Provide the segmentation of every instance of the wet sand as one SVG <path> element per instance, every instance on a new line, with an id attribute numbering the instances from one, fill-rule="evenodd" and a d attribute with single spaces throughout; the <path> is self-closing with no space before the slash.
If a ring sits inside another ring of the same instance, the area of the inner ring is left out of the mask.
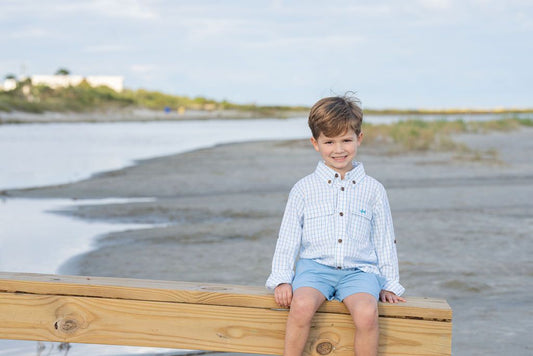
<path id="1" fill-rule="evenodd" d="M 478 135 L 462 135 L 454 138 L 478 150 L 496 149 L 498 160 L 490 156 L 477 158 L 447 152 L 390 154 L 394 147 L 363 143 L 358 158 L 365 166 L 366 171 L 387 186 L 397 237 L 402 284 L 407 288 L 406 296 L 429 296 L 447 299 L 454 311 L 453 355 L 503 354 L 522 355 L 530 353 L 530 331 L 533 327 L 533 315 L 529 292 L 533 286 L 533 243 L 531 237 L 533 229 L 533 128 L 517 131 Z M 98 238 L 94 250 L 73 258 L 63 265 L 61 272 L 71 274 L 263 285 L 269 273 L 271 259 L 288 191 L 298 179 L 314 170 L 319 157 L 307 141 L 270 141 L 225 145 L 182 154 L 141 161 L 135 166 L 99 175 L 87 180 L 61 186 L 2 192 L 9 197 L 111 198 L 154 197 L 154 201 L 120 204 L 83 206 L 59 213 L 79 218 L 158 224 L 154 228 L 109 234 Z"/>

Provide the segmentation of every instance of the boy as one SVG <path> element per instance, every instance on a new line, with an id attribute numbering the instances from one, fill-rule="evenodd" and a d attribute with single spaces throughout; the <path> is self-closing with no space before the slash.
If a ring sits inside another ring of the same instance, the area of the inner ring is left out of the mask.
<path id="1" fill-rule="evenodd" d="M 353 161 L 363 137 L 361 127 L 363 114 L 357 99 L 346 97 L 330 97 L 319 100 L 311 109 L 308 122 L 312 133 L 311 142 L 322 158 L 314 172 L 297 182 L 290 192 L 273 259 L 272 272 L 266 283 L 267 288 L 273 289 L 276 302 L 283 307 L 290 307 L 285 338 L 284 356 L 301 355 L 308 337 L 312 317 L 324 300 L 336 299 L 343 302 L 351 313 L 356 329 L 354 348 L 356 355 L 377 355 L 379 333 L 377 300 L 390 303 L 405 302 L 400 296 L 405 289 L 400 285 L 394 233 L 389 204 L 384 187 L 376 180 L 366 175 L 362 163 Z"/>

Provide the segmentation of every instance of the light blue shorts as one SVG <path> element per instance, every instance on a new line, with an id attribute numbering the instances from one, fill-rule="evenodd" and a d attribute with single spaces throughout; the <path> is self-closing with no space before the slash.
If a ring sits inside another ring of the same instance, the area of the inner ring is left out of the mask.
<path id="1" fill-rule="evenodd" d="M 339 269 L 321 264 L 309 259 L 300 259 L 296 265 L 295 275 L 292 285 L 293 291 L 302 287 L 311 287 L 318 290 L 329 300 L 335 299 L 341 301 L 345 298 L 353 294 L 360 293 L 366 293 L 370 294 L 379 300 L 379 294 L 385 282 L 384 278 L 376 274 L 364 272 L 358 268 L 344 269 Z"/>

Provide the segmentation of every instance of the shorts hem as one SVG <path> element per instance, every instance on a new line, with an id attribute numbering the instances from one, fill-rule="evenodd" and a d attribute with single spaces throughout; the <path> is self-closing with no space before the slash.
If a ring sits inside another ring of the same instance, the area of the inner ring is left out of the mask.
<path id="1" fill-rule="evenodd" d="M 334 298 L 342 302 L 344 299 L 352 295 L 356 294 L 360 294 L 362 293 L 370 295 L 376 299 L 376 301 L 379 301 L 379 293 L 377 296 L 373 293 L 368 291 L 354 291 L 356 292 L 352 292 L 344 293 L 342 297 L 341 296 L 337 296 Z"/>
<path id="2" fill-rule="evenodd" d="M 301 285 L 296 285 L 298 286 L 293 285 L 293 292 L 300 288 L 305 287 L 313 288 L 314 289 L 320 292 L 325 298 L 325 299 L 329 301 L 333 299 L 332 297 L 328 297 L 328 295 L 322 290 L 316 286 L 312 285 L 307 285 L 303 284 Z"/>

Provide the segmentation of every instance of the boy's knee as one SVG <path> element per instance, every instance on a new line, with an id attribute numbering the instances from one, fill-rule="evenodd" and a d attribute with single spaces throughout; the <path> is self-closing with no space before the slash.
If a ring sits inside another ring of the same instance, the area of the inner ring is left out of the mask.
<path id="1" fill-rule="evenodd" d="M 290 307 L 290 313 L 292 317 L 303 322 L 306 322 L 311 320 L 317 308 L 316 303 L 312 298 L 300 297 L 295 297 L 292 301 Z"/>
<path id="2" fill-rule="evenodd" d="M 374 329 L 378 327 L 378 319 L 379 317 L 377 305 L 369 303 L 363 307 L 359 308 L 358 309 L 353 317 L 354 322 L 357 329 L 370 330 Z"/>
<path id="3" fill-rule="evenodd" d="M 377 302 L 374 298 L 369 295 L 362 295 L 357 296 L 357 299 L 352 299 L 349 308 L 355 325 L 357 329 L 364 330 L 370 330 L 374 329 L 378 327 L 378 306 Z"/>

